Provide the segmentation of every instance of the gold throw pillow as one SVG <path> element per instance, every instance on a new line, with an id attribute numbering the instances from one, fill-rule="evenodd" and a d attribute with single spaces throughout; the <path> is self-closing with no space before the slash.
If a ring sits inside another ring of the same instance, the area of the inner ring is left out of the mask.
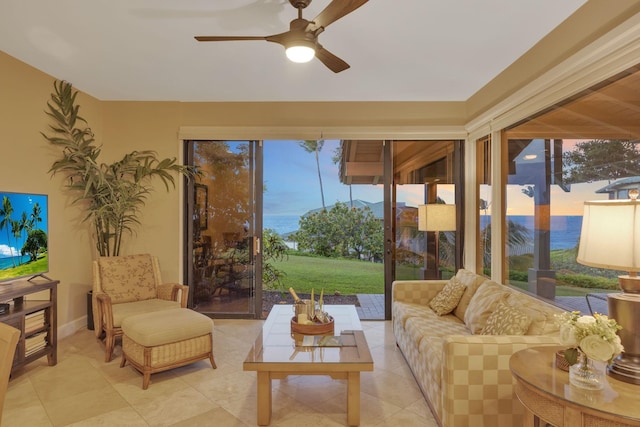
<path id="1" fill-rule="evenodd" d="M 440 316 L 451 313 L 455 308 L 460 300 L 466 289 L 465 285 L 459 281 L 456 277 L 452 277 L 442 290 L 430 301 L 429 306 L 434 312 Z"/>
<path id="2" fill-rule="evenodd" d="M 524 335 L 527 331 L 532 321 L 532 319 L 520 310 L 514 307 L 510 306 L 504 301 L 500 301 L 497 306 L 495 311 L 488 318 L 484 327 L 481 331 L 481 335 Z"/>

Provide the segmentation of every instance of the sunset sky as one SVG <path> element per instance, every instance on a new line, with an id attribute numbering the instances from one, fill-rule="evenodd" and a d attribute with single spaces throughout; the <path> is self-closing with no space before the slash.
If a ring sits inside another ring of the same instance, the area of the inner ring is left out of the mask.
<path id="1" fill-rule="evenodd" d="M 314 153 L 308 153 L 298 145 L 298 141 L 264 141 L 264 179 L 267 190 L 264 195 L 264 215 L 299 215 L 322 206 Z M 584 201 L 589 200 L 606 199 L 606 195 L 594 193 L 595 191 L 607 185 L 608 181 L 572 185 L 568 193 L 555 184 L 551 188 L 551 215 L 582 215 Z M 345 202 L 349 200 L 349 187 L 339 182 L 338 165 L 333 163 L 332 158 L 340 140 L 326 140 L 320 155 L 320 162 L 325 201 L 327 207 L 339 201 Z M 533 199 L 522 193 L 523 186 L 511 185 L 507 187 L 507 215 L 533 215 Z M 413 207 L 423 203 L 423 185 L 402 185 L 398 192 L 398 200 Z M 383 200 L 382 186 L 366 185 L 353 185 L 353 198 L 375 203 Z M 448 203 L 454 203 L 453 185 L 439 187 L 439 195 Z M 564 140 L 564 151 L 575 146 L 576 140 Z M 480 197 L 490 202 L 491 198 L 483 187 Z"/>

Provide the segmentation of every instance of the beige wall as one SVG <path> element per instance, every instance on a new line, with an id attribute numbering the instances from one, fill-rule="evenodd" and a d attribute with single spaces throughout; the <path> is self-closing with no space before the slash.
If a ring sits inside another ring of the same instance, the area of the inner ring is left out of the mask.
<path id="1" fill-rule="evenodd" d="M 70 199 L 61 191 L 62 181 L 59 177 L 51 178 L 48 171 L 54 159 L 54 153 L 40 133 L 45 130 L 49 122 L 44 112 L 54 86 L 52 78 L 0 52 L 0 67 L 2 77 L 0 81 L 0 135 L 2 150 L 0 158 L 0 190 L 5 191 L 29 192 L 49 194 L 49 202 L 50 277 L 61 280 L 58 293 L 59 305 L 59 325 L 63 325 L 86 315 L 85 295 L 90 288 L 91 255 L 86 227 L 78 227 L 79 211 L 69 205 Z M 81 94 L 78 99 L 82 106 L 82 115 L 88 120 L 99 140 L 102 126 L 102 107 L 100 101 Z"/>
<path id="2" fill-rule="evenodd" d="M 447 129 L 463 132 L 465 123 L 565 58 L 591 39 L 588 31 L 561 43 L 562 47 L 545 56 L 545 50 L 569 30 L 564 25 L 524 56 L 524 60 L 516 63 L 466 102 L 408 102 L 377 103 L 359 102 L 337 103 L 189 103 L 167 102 L 104 102 L 81 93 L 78 99 L 82 114 L 89 122 L 103 148 L 103 162 L 110 162 L 133 150 L 154 149 L 161 157 L 181 157 L 181 147 L 178 135 L 182 128 L 249 127 L 259 128 L 275 127 L 297 129 L 303 127 L 350 129 L 355 128 L 387 129 L 392 134 L 401 135 L 406 128 L 418 128 L 426 138 L 432 130 L 434 134 Z M 4 154 L 0 158 L 0 189 L 4 191 L 22 191 L 49 194 L 50 276 L 61 281 L 59 296 L 59 323 L 62 337 L 83 326 L 86 313 L 85 295 L 91 284 L 91 261 L 95 254 L 88 227 L 78 225 L 83 212 L 70 204 L 70 198 L 62 189 L 62 178 L 51 178 L 47 172 L 56 155 L 39 133 L 47 128 L 48 120 L 43 111 L 53 88 L 53 78 L 5 54 L 0 51 L 0 132 Z M 159 182 L 140 218 L 144 225 L 133 239 L 127 239 L 122 253 L 150 252 L 159 256 L 164 280 L 181 282 L 181 186 L 167 193 Z M 640 3 L 629 0 L 590 0 L 574 20 L 584 30 L 583 24 L 593 25 L 596 35 L 639 10 Z"/>

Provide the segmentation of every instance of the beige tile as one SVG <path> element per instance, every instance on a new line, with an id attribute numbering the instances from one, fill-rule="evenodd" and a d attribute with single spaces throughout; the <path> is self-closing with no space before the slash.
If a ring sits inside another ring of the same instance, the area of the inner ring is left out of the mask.
<path id="1" fill-rule="evenodd" d="M 4 408 L 2 416 L 2 427 L 52 427 L 53 425 L 42 405 L 34 405 L 30 407 L 16 408 Z"/>
<path id="2" fill-rule="evenodd" d="M 276 427 L 298 427 L 303 426 L 326 427 L 342 427 L 346 425 L 346 415 L 344 420 L 340 421 L 336 421 L 325 414 L 317 413 L 291 413 L 281 419 L 272 420 L 271 426 Z"/>
<path id="3" fill-rule="evenodd" d="M 212 369 L 208 361 L 202 361 L 183 367 L 152 375 L 149 390 L 142 390 L 142 375 L 130 366 L 119 368 L 121 348 L 116 346 L 117 359 L 104 363 L 104 345 L 97 341 L 93 332 L 84 329 L 59 342 L 59 364 L 54 367 L 47 366 L 45 357 L 26 366 L 9 384 L 2 421 L 2 427 L 99 426 L 103 425 L 160 426 L 197 426 L 220 425 L 236 427 L 256 425 L 256 373 L 243 371 L 242 364 L 264 321 L 216 319 L 214 329 L 214 353 L 218 369 Z M 363 325 L 374 361 L 374 371 L 361 374 L 361 426 L 435 425 L 432 415 L 395 343 L 390 322 L 366 321 Z M 345 426 L 346 422 L 346 382 L 323 376 L 290 376 L 286 380 L 273 380 L 273 412 L 271 425 L 277 427 L 312 425 L 319 427 Z"/>
<path id="4" fill-rule="evenodd" d="M 164 399 L 166 395 L 171 393 L 189 388 L 189 386 L 180 378 L 175 376 L 172 372 L 168 371 L 163 372 L 152 375 L 150 384 L 147 390 L 142 389 L 143 376 L 129 365 L 123 368 L 130 372 L 131 376 L 125 380 L 113 384 L 113 388 L 132 406 L 145 405 L 155 401 Z"/>
<path id="5" fill-rule="evenodd" d="M 376 424 L 381 420 L 388 418 L 402 410 L 401 408 L 391 403 L 377 399 L 372 396 L 365 393 L 361 393 L 360 406 L 360 418 L 362 426 L 371 426 Z M 334 411 L 325 410 L 332 414 L 331 418 L 338 422 L 346 423 L 347 417 L 347 405 L 345 397 L 336 396 L 332 400 L 326 403 L 333 405 Z"/>
<path id="6" fill-rule="evenodd" d="M 1 425 L 4 427 L 49 426 L 53 425 L 48 417 L 46 412 L 32 384 L 27 377 L 20 377 L 16 380 L 11 380 L 5 398 L 4 406 Z"/>
<path id="7" fill-rule="evenodd" d="M 285 393 L 291 397 L 304 404 L 311 407 L 325 401 L 338 397 L 346 400 L 347 392 L 347 384 L 346 380 L 333 380 L 327 376 L 290 376 L 286 379 L 273 381 L 273 387 Z"/>
<path id="8" fill-rule="evenodd" d="M 150 426 L 169 426 L 173 424 L 214 409 L 218 408 L 218 405 L 206 398 L 196 390 L 190 387 L 172 391 L 167 391 L 162 395 L 131 406 L 145 419 Z"/>
<path id="9" fill-rule="evenodd" d="M 55 399 L 42 402 L 51 421 L 54 426 L 64 426 L 101 415 L 117 409 L 126 408 L 129 404 L 112 388 L 107 386 L 101 389 L 87 391 L 81 394 L 66 395 L 61 391 L 62 396 Z"/>
<path id="10" fill-rule="evenodd" d="M 363 373 L 361 377 L 361 391 L 383 401 L 391 403 L 401 408 L 405 408 L 417 400 L 424 398 L 415 380 L 406 378 L 385 370 L 374 371 L 373 373 L 367 372 Z"/>
<path id="11" fill-rule="evenodd" d="M 30 379 L 39 396 L 44 403 L 93 391 L 103 389 L 110 385 L 101 374 L 101 373 L 84 358 L 77 356 L 73 356 L 63 360 L 59 361 L 55 368 L 41 370 L 30 375 Z"/>
<path id="12" fill-rule="evenodd" d="M 433 418 L 426 419 L 410 411 L 402 410 L 397 412 L 388 418 L 384 418 L 381 422 L 373 424 L 367 424 L 372 426 L 381 427 L 413 426 L 430 427 L 438 427 L 438 425 Z"/>
<path id="13" fill-rule="evenodd" d="M 406 411 L 409 411 L 414 413 L 426 420 L 432 420 L 435 424 L 435 419 L 425 399 L 417 399 L 410 405 L 405 408 Z"/>
<path id="14" fill-rule="evenodd" d="M 40 404 L 40 400 L 32 383 L 28 376 L 21 376 L 16 379 L 11 379 L 9 382 L 5 398 L 4 407 L 4 411 L 8 408 L 14 408 L 18 409 L 24 407 L 32 406 L 35 404 Z"/>
<path id="15" fill-rule="evenodd" d="M 210 376 L 195 376 L 191 375 L 184 379 L 189 384 L 211 400 L 226 399 L 230 396 L 251 394 L 255 394 L 256 382 L 256 374 L 253 372 L 246 372 L 242 371 L 223 374 L 224 366 L 215 371 L 221 370 Z"/>
<path id="16" fill-rule="evenodd" d="M 251 425 L 243 422 L 222 408 L 217 408 L 193 417 L 192 417 L 180 422 L 173 424 L 172 427 L 209 427 L 213 425 L 228 427 L 246 427 Z"/>
<path id="17" fill-rule="evenodd" d="M 69 424 L 69 427 L 97 427 L 102 426 L 109 427 L 116 426 L 139 427 L 145 427 L 149 425 L 133 408 L 129 407 L 124 408 L 112 411 L 90 418 L 71 424 Z"/>

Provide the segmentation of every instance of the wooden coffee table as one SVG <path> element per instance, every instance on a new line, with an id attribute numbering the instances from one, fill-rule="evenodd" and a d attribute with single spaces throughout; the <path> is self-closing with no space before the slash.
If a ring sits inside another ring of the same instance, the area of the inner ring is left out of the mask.
<path id="1" fill-rule="evenodd" d="M 334 379 L 347 379 L 347 417 L 348 425 L 360 425 L 360 371 L 373 371 L 373 362 L 355 307 L 351 305 L 326 305 L 324 310 L 334 318 L 335 326 L 334 335 L 342 335 L 342 347 L 301 347 L 301 336 L 295 336 L 291 333 L 292 305 L 274 305 L 243 365 L 244 371 L 257 371 L 257 417 L 258 425 L 269 425 L 272 411 L 272 379 L 283 379 L 290 375 L 327 375 Z"/>

